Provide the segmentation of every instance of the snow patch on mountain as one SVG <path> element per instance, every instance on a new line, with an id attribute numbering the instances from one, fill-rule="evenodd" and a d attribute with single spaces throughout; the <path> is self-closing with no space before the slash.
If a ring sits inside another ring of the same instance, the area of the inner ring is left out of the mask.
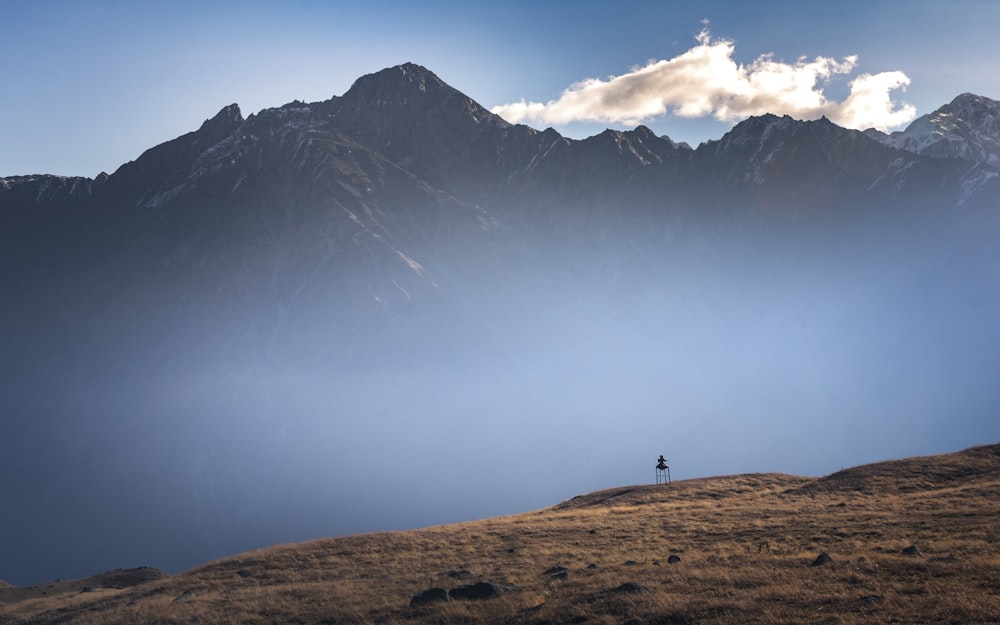
<path id="1" fill-rule="evenodd" d="M 928 156 L 961 158 L 990 165 L 994 167 L 1000 167 L 1000 101 L 968 93 L 964 93 L 955 98 L 952 102 L 914 121 L 905 130 L 886 135 L 879 133 L 866 133 L 871 137 L 875 138 L 892 147 Z"/>

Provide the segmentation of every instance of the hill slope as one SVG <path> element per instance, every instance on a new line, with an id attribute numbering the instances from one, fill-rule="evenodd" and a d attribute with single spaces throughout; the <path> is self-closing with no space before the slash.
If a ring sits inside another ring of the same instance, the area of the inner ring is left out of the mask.
<path id="1" fill-rule="evenodd" d="M 406 532 L 359 535 L 279 546 L 226 558 L 170 578 L 152 579 L 135 587 L 80 594 L 79 584 L 0 590 L 0 623 L 403 623 L 784 623 L 807 622 L 854 623 L 991 623 L 1000 618 L 1000 444 L 939 456 L 866 465 L 818 479 L 775 474 L 752 474 L 680 481 L 669 487 L 641 485 L 591 493 L 537 512 Z"/>

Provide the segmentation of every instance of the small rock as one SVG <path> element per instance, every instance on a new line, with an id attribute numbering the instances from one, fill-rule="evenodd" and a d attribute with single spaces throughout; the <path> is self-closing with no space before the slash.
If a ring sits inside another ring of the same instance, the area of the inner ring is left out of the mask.
<path id="1" fill-rule="evenodd" d="M 439 602 L 446 602 L 451 600 L 448 591 L 442 588 L 431 588 L 416 595 L 412 598 L 409 605 L 412 608 Z"/>
<path id="2" fill-rule="evenodd" d="M 832 559 L 827 553 L 823 552 L 813 561 L 811 566 L 819 566 L 833 563 Z"/>
<path id="3" fill-rule="evenodd" d="M 921 556 L 919 549 L 915 545 L 911 545 L 901 550 L 903 554 L 909 556 Z"/>
<path id="4" fill-rule="evenodd" d="M 560 565 L 554 565 L 542 573 L 543 576 L 550 576 L 555 575 L 560 573 L 564 573 L 568 570 Z"/>
<path id="5" fill-rule="evenodd" d="M 472 577 L 472 573 L 470 571 L 463 569 L 458 570 L 452 570 L 445 573 L 444 575 L 450 578 L 455 579 L 468 579 Z"/>
<path id="6" fill-rule="evenodd" d="M 608 592 L 610 593 L 621 594 L 628 594 L 647 593 L 652 592 L 652 589 L 646 586 L 633 582 L 626 582 Z"/>
<path id="7" fill-rule="evenodd" d="M 452 599 L 469 600 L 490 598 L 504 594 L 510 588 L 490 582 L 478 582 L 471 585 L 457 587 L 451 590 L 449 594 Z"/>
<path id="8" fill-rule="evenodd" d="M 596 563 L 589 563 L 586 567 L 586 569 L 591 570 L 597 569 L 598 567 Z"/>
<path id="9" fill-rule="evenodd" d="M 182 601 L 184 602 L 189 601 L 193 598 L 193 594 L 191 590 L 187 590 L 182 592 L 182 593 L 172 601 Z"/>
<path id="10" fill-rule="evenodd" d="M 666 561 L 670 564 L 676 564 L 681 562 L 681 558 L 679 556 L 675 555 L 670 555 Z"/>
<path id="11" fill-rule="evenodd" d="M 625 566 L 637 566 L 638 564 L 638 562 L 634 560 L 629 560 L 624 563 Z"/>

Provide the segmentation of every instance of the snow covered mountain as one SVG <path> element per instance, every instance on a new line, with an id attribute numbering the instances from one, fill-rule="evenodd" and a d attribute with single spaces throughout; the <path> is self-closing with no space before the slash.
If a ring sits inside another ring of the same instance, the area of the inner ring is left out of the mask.
<path id="1" fill-rule="evenodd" d="M 871 134 L 887 145 L 927 156 L 962 158 L 970 161 L 984 163 L 995 167 L 1000 166 L 1000 101 L 964 92 L 948 104 L 913 121 L 905 130 L 886 135 L 879 133 Z"/>

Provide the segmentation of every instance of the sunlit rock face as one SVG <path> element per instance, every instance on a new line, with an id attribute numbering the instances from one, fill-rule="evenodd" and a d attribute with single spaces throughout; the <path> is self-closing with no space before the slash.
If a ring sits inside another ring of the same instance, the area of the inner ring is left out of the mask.
<path id="1" fill-rule="evenodd" d="M 0 438 L 0 474 L 40 474 L 48 485 L 44 496 L 13 487 L 18 513 L 8 531 L 30 538 L 0 545 L 0 560 L 52 561 L 83 548 L 109 569 L 146 563 L 175 570 L 238 550 L 307 537 L 440 522 L 537 508 L 596 486 L 631 483 L 636 438 L 667 436 L 684 442 L 690 476 L 702 461 L 716 474 L 750 469 L 726 465 L 754 428 L 767 428 L 776 447 L 813 450 L 818 437 L 837 449 L 883 454 L 883 441 L 906 441 L 908 423 L 949 408 L 941 439 L 980 426 L 1000 400 L 992 373 L 1000 368 L 996 262 L 1000 189 L 990 151 L 967 150 L 944 158 L 822 120 L 806 122 L 767 115 L 746 120 L 719 139 L 692 149 L 641 127 L 572 141 L 553 131 L 508 124 L 418 65 L 406 64 L 363 77 L 344 95 L 315 103 L 295 102 L 245 117 L 232 104 L 192 132 L 150 149 L 110 175 L 91 180 L 42 175 L 0 179 L 0 404 L 9 434 Z M 961 96 L 950 108 L 955 131 L 975 128 L 982 146 L 998 138 L 987 99 Z M 90 530 L 109 524 L 103 510 L 132 531 L 101 541 Z M 72 528 L 62 525 L 63 509 L 89 510 Z M 742 425 L 721 427 L 726 414 Z"/>

